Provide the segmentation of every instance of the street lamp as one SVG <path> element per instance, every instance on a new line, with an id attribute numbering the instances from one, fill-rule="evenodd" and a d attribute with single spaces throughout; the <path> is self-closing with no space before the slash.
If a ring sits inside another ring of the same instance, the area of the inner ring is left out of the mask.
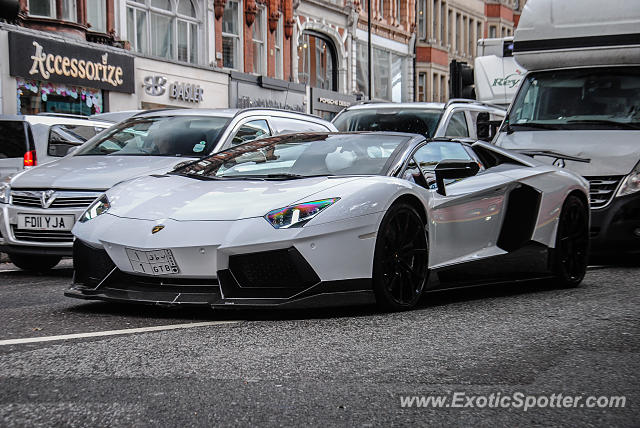
<path id="1" fill-rule="evenodd" d="M 372 55 L 372 23 L 371 0 L 367 0 L 367 5 L 368 27 L 368 96 L 369 100 L 372 100 L 372 76 L 373 72 Z"/>

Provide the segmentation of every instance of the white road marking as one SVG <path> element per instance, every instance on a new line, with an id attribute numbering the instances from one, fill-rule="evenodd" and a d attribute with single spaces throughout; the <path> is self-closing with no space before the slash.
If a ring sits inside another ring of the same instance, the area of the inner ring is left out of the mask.
<path id="1" fill-rule="evenodd" d="M 210 322 L 203 322 L 180 324 L 147 327 L 116 330 L 72 334 L 52 336 L 27 338 L 0 340 L 0 346 L 32 343 L 54 341 L 74 339 L 110 336 L 130 334 L 162 331 L 200 327 L 238 323 L 241 321 L 212 321 Z"/>

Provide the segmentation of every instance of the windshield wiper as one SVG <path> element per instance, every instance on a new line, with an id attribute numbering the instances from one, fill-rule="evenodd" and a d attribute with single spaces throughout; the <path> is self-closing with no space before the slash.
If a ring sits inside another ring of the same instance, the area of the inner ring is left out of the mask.
<path id="1" fill-rule="evenodd" d="M 537 129 L 552 130 L 556 130 L 561 129 L 560 124 L 554 124 L 534 122 L 528 122 L 524 123 L 520 123 L 508 124 L 509 130 L 513 131 L 515 127 L 527 127 Z"/>
<path id="2" fill-rule="evenodd" d="M 622 122 L 612 120 L 602 119 L 574 119 L 566 121 L 567 123 L 574 124 L 583 124 L 604 125 L 613 126 L 621 128 L 639 130 L 640 128 L 640 123 L 636 123 Z"/>
<path id="3" fill-rule="evenodd" d="M 592 161 L 588 158 L 582 158 L 563 154 L 558 152 L 547 150 L 514 150 L 517 152 L 531 157 L 538 156 L 542 156 L 551 157 L 556 160 L 560 159 L 572 161 L 576 162 L 589 163 Z"/>

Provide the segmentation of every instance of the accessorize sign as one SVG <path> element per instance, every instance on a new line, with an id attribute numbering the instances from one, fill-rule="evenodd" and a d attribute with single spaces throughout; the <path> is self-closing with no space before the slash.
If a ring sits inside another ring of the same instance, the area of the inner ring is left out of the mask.
<path id="1" fill-rule="evenodd" d="M 97 49 L 32 36 L 13 32 L 9 32 L 10 75 L 51 82 L 70 83 L 75 85 L 120 92 L 131 93 L 135 92 L 134 77 L 134 62 L 133 57 Z"/>

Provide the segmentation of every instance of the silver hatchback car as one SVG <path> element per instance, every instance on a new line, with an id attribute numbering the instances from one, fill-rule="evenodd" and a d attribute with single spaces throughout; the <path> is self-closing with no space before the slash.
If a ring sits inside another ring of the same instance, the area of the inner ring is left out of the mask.
<path id="1" fill-rule="evenodd" d="M 145 175 L 166 173 L 182 163 L 243 143 L 272 135 L 296 132 L 331 132 L 337 130 L 331 123 L 314 116 L 282 110 L 270 109 L 216 110 L 193 109 L 145 111 L 109 128 L 88 141 L 63 158 L 22 172 L 0 186 L 0 251 L 7 252 L 14 265 L 27 270 L 46 270 L 56 265 L 62 257 L 71 256 L 73 236 L 70 231 L 76 221 L 92 202 L 106 190 L 119 182 Z"/>

